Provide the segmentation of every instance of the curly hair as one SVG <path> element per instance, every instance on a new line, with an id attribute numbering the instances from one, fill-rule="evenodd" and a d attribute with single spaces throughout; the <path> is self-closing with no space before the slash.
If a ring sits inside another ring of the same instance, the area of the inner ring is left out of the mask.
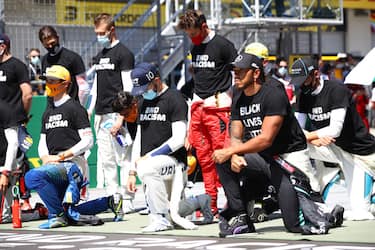
<path id="1" fill-rule="evenodd" d="M 192 10 L 190 9 L 186 11 L 184 15 L 180 16 L 179 19 L 178 28 L 182 30 L 185 30 L 191 28 L 199 28 L 203 25 L 202 24 L 207 22 L 206 19 L 205 15 L 199 10 Z"/>

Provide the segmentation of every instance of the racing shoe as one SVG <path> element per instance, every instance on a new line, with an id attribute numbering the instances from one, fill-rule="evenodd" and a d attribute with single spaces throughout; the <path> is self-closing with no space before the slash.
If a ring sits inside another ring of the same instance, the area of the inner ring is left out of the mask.
<path id="1" fill-rule="evenodd" d="M 263 222 L 268 220 L 268 215 L 265 209 L 257 207 L 256 207 L 250 217 L 250 220 L 255 223 L 258 223 Z"/>
<path id="2" fill-rule="evenodd" d="M 310 224 L 306 224 L 301 226 L 301 231 L 302 235 L 314 235 L 327 234 L 329 229 L 324 225 L 322 224 L 318 227 Z"/>
<path id="3" fill-rule="evenodd" d="M 64 213 L 63 212 L 53 218 L 48 219 L 48 221 L 40 225 L 39 226 L 40 229 L 49 229 L 54 228 L 65 227 L 69 225 L 68 220 Z"/>
<path id="4" fill-rule="evenodd" d="M 79 219 L 77 220 L 70 219 L 70 224 L 74 225 L 75 226 L 94 226 L 103 225 L 104 223 L 100 218 L 94 215 L 84 215 L 80 214 L 79 217 Z"/>
<path id="5" fill-rule="evenodd" d="M 233 235 L 247 233 L 251 233 L 255 232 L 255 228 L 249 217 L 245 214 L 240 214 L 240 215 L 233 217 L 228 221 L 224 218 L 220 217 L 219 226 L 219 230 L 220 230 L 219 235 L 222 239 L 223 238 L 229 235 Z"/>
<path id="6" fill-rule="evenodd" d="M 145 233 L 156 232 L 169 230 L 173 229 L 173 227 L 169 220 L 159 214 L 149 214 L 151 223 L 146 227 L 142 229 L 142 232 Z"/>
<path id="7" fill-rule="evenodd" d="M 112 211 L 115 215 L 113 221 L 122 221 L 123 219 L 124 214 L 123 209 L 123 198 L 121 194 L 120 193 L 116 193 L 109 197 L 109 206 Z"/>
<path id="8" fill-rule="evenodd" d="M 331 212 L 331 216 L 332 215 L 334 219 L 333 224 L 332 222 L 333 227 L 340 227 L 342 225 L 344 218 L 344 207 L 340 206 L 341 205 L 336 205 Z"/>

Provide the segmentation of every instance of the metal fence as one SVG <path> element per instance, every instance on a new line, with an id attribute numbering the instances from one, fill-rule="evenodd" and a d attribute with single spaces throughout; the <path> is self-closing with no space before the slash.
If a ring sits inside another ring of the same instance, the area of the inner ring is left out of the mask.
<path id="1" fill-rule="evenodd" d="M 139 51 L 148 40 L 156 31 L 157 22 L 155 14 L 149 18 L 145 24 L 141 27 L 131 27 L 135 19 L 139 17 L 145 10 L 149 6 L 151 1 L 144 1 L 139 4 L 132 5 L 126 12 L 121 14 L 121 10 L 126 6 L 128 1 L 100 1 L 60 0 L 4 0 L 4 30 L 9 36 L 11 40 L 11 51 L 14 56 L 24 60 L 26 60 L 27 51 L 31 48 L 39 48 L 44 55 L 45 51 L 38 38 L 38 31 L 44 25 L 51 25 L 55 27 L 59 35 L 61 44 L 81 55 L 87 66 L 102 47 L 96 43 L 96 37 L 94 32 L 93 19 L 96 15 L 102 12 L 106 12 L 115 15 L 120 13 L 116 23 L 116 32 L 119 38 L 130 29 L 134 29 L 136 31 L 133 36 L 124 43 L 134 52 Z"/>
<path id="2" fill-rule="evenodd" d="M 133 27 L 134 23 L 150 8 L 154 0 L 110 0 L 106 1 L 92 0 L 0 0 L 0 8 L 3 7 L 3 15 L 4 27 L 0 26 L 11 38 L 13 56 L 26 60 L 27 51 L 31 48 L 39 48 L 44 55 L 45 51 L 38 38 L 38 31 L 42 26 L 47 24 L 56 27 L 60 37 L 61 44 L 81 55 L 87 66 L 101 48 L 96 42 L 93 24 L 94 17 L 101 12 L 106 12 L 117 16 L 116 25 L 117 36 L 136 54 L 143 56 L 142 49 L 158 31 L 158 22 L 155 9 L 152 10 L 152 14 L 144 24 Z M 221 28 L 216 31 L 228 37 L 239 50 L 244 42 L 261 41 L 269 47 L 271 54 L 280 54 L 287 55 L 291 53 L 318 53 L 318 39 L 316 31 L 298 31 L 294 29 L 279 30 L 277 25 L 268 25 L 255 27 L 241 23 L 218 26 L 213 28 Z M 160 0 L 162 5 L 160 24 L 166 23 L 168 16 L 168 12 L 172 13 L 184 4 L 190 7 L 201 7 L 207 14 L 207 18 L 212 18 L 215 13 L 211 8 L 212 2 L 221 3 L 215 5 L 221 7 L 221 19 L 230 18 L 235 18 L 243 13 L 242 4 L 245 0 Z M 332 37 L 332 42 L 324 44 L 323 47 L 333 43 L 336 47 L 331 50 L 340 50 L 337 37 Z M 163 49 L 168 50 L 161 42 L 154 49 Z M 324 0 L 323 2 L 339 2 L 342 0 Z M 129 30 L 135 31 L 125 40 L 125 35 L 130 33 Z M 309 3 L 313 1 L 305 0 Z"/>

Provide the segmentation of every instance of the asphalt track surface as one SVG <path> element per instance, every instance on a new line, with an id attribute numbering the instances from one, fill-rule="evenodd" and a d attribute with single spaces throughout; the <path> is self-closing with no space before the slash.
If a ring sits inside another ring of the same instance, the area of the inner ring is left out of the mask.
<path id="1" fill-rule="evenodd" d="M 290 250 L 294 249 L 307 250 L 351 249 L 356 250 L 375 250 L 375 244 L 345 243 L 334 242 L 302 241 L 261 240 L 256 240 L 240 238 L 234 238 L 192 237 L 147 235 L 125 234 L 81 233 L 73 233 L 41 231 L 20 231 L 12 230 L 6 231 L 2 230 L 0 233 L 0 249 L 18 249 L 22 250 L 45 249 L 70 249 L 93 250 L 112 250 L 159 249 L 185 249 L 208 250 L 220 250 L 229 249 L 233 250 L 248 249 L 279 250 Z"/>
<path id="2" fill-rule="evenodd" d="M 351 249 L 356 250 L 375 250 L 375 221 L 345 221 L 342 227 L 330 230 L 329 234 L 323 235 L 306 236 L 298 234 L 287 233 L 280 218 L 273 219 L 269 221 L 256 224 L 257 233 L 239 235 L 223 239 L 218 237 L 218 227 L 217 223 L 209 225 L 200 226 L 198 230 L 186 230 L 178 229 L 150 234 L 141 233 L 142 228 L 148 224 L 148 217 L 134 213 L 125 215 L 123 222 L 112 222 L 113 213 L 106 213 L 99 216 L 105 221 L 104 225 L 98 226 L 72 227 L 74 226 L 47 230 L 41 230 L 37 228 L 44 221 L 35 221 L 22 223 L 22 229 L 13 229 L 11 224 L 0 224 L 0 249 L 19 249 L 23 250 L 36 249 L 98 249 L 103 250 L 116 249 L 120 250 L 131 249 L 191 249 L 202 250 L 211 249 L 215 250 L 228 249 L 251 249 L 284 250 L 292 249 L 311 250 Z M 342 205 L 347 206 L 345 199 L 345 191 L 338 186 L 332 200 L 335 203 L 342 200 Z M 135 201 L 136 208 L 144 207 L 144 194 L 137 194 Z M 93 189 L 90 196 L 93 198 L 103 196 L 103 190 Z M 196 183 L 193 194 L 204 192 L 201 183 Z M 219 192 L 219 203 L 221 207 L 225 201 L 223 194 Z M 39 201 L 37 195 L 33 193 L 32 198 L 33 202 Z"/>

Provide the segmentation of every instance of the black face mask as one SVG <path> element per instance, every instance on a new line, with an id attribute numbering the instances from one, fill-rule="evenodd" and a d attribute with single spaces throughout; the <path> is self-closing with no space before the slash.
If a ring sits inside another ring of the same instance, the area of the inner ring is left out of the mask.
<path id="1" fill-rule="evenodd" d="M 47 48 L 48 53 L 50 56 L 54 56 L 58 54 L 62 48 L 59 44 L 56 44 L 50 48 Z"/>

